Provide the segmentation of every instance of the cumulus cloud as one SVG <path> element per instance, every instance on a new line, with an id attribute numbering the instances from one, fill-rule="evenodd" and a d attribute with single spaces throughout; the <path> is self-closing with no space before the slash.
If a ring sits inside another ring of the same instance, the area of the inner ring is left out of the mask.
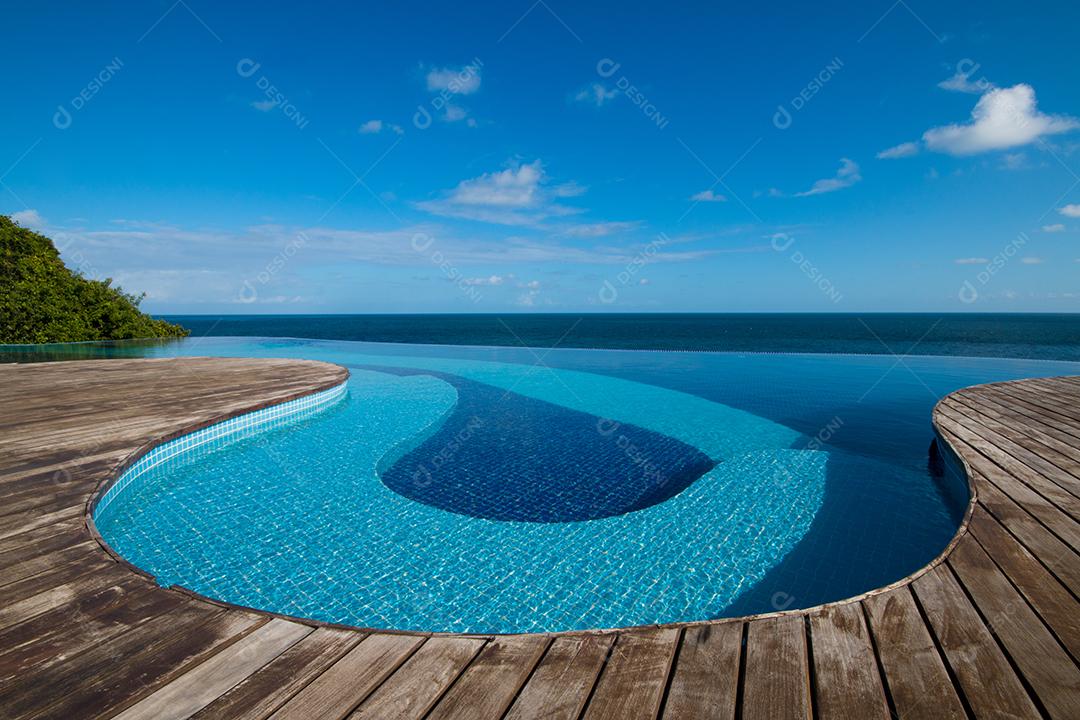
<path id="1" fill-rule="evenodd" d="M 1045 225 L 1041 228 L 1043 232 L 1050 233 L 1057 233 L 1064 232 L 1066 228 L 1064 224 L 1060 223 L 1054 223 L 1056 224 Z"/>
<path id="2" fill-rule="evenodd" d="M 478 63 L 455 68 L 450 67 L 433 69 L 426 76 L 427 89 L 432 92 L 448 92 L 453 94 L 468 95 L 475 93 L 479 90 L 481 83 L 480 67 Z"/>
<path id="3" fill-rule="evenodd" d="M 1021 257 L 1021 263 L 1030 265 L 1037 264 L 1041 264 L 1044 262 L 1042 258 L 1038 257 Z"/>
<path id="4" fill-rule="evenodd" d="M 972 112 L 970 122 L 933 128 L 924 133 L 923 140 L 929 150 L 954 155 L 963 156 L 1027 145 L 1045 136 L 1067 132 L 1080 128 L 1080 122 L 1071 117 L 1046 115 L 1037 109 L 1034 89 L 1028 84 L 1018 84 L 1009 88 L 995 88 L 982 95 Z"/>
<path id="5" fill-rule="evenodd" d="M 251 106 L 255 109 L 264 112 L 269 112 L 277 106 L 277 102 L 273 100 L 262 100 L 260 101 L 252 101 Z"/>
<path id="6" fill-rule="evenodd" d="M 956 264 L 963 265 L 981 265 L 989 263 L 989 258 L 978 257 L 970 257 L 966 258 L 959 258 L 954 261 Z"/>
<path id="7" fill-rule="evenodd" d="M 694 194 L 688 198 L 692 201 L 701 202 L 725 202 L 729 199 L 724 195 L 715 193 L 712 189 L 708 189 Z"/>
<path id="8" fill-rule="evenodd" d="M 809 190 L 796 193 L 796 197 L 803 197 L 833 192 L 853 185 L 862 179 L 859 167 L 855 162 L 847 158 L 841 158 L 841 166 L 834 177 L 822 179 L 815 182 Z"/>
<path id="9" fill-rule="evenodd" d="M 39 214 L 37 210 L 31 209 L 27 209 L 22 211 L 18 211 L 10 215 L 11 219 L 23 227 L 31 229 L 40 229 L 44 227 L 46 223 L 44 218 Z"/>
<path id="10" fill-rule="evenodd" d="M 517 165 L 501 171 L 486 173 L 478 177 L 462 181 L 440 199 L 416 203 L 419 208 L 438 215 L 509 225 L 537 225 L 547 218 L 577 214 L 582 210 L 559 204 L 559 199 L 582 194 L 583 188 L 574 184 L 552 185 L 539 159 L 530 163 Z"/>
<path id="11" fill-rule="evenodd" d="M 1080 204 L 1068 204 L 1058 209 L 1058 211 L 1061 215 L 1072 218 L 1080 218 Z"/>
<path id="12" fill-rule="evenodd" d="M 576 101 L 593 104 L 597 107 L 602 107 L 616 97 L 617 93 L 616 89 L 607 87 L 600 83 L 594 83 L 582 89 L 574 96 Z"/>
<path id="13" fill-rule="evenodd" d="M 877 159 L 894 159 L 912 156 L 918 153 L 919 149 L 918 143 L 914 142 L 906 142 L 886 149 L 876 154 Z"/>

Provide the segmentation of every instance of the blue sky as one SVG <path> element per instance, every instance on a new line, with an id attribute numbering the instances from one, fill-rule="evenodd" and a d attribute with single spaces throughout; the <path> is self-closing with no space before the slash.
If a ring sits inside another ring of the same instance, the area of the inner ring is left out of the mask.
<path id="1" fill-rule="evenodd" d="M 29 4 L 5 10 L 8 30 L 0 54 L 9 70 L 0 147 L 0 210 L 55 238 L 67 262 L 92 277 L 113 277 L 129 291 L 147 291 L 146 309 L 156 312 L 875 311 L 1077 311 L 1080 307 L 1080 73 L 1076 45 L 1080 6 L 1074 3 L 835 2 L 722 4 L 513 2 L 460 4 L 323 2 L 299 5 L 162 2 Z"/>

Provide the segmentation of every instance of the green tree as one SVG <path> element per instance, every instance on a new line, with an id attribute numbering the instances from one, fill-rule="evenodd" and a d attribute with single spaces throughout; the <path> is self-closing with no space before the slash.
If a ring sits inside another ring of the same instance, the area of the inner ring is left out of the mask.
<path id="1" fill-rule="evenodd" d="M 100 281 L 86 278 L 65 266 L 52 240 L 19 225 L 6 216 L 0 215 L 0 343 L 42 343 L 185 336 L 190 332 L 186 328 L 149 316 L 138 309 L 144 295 L 132 295 L 113 285 L 111 279 Z"/>

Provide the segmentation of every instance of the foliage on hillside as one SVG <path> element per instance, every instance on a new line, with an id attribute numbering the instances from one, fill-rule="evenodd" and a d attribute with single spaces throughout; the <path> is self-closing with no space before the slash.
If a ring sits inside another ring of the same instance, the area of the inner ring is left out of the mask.
<path id="1" fill-rule="evenodd" d="M 143 297 L 126 293 L 119 287 L 113 287 L 111 279 L 100 281 L 86 278 L 65 266 L 57 249 L 49 238 L 22 227 L 7 217 L 0 215 L 0 343 L 43 343 L 161 337 L 179 337 L 189 334 L 185 328 L 152 317 L 140 311 L 138 307 Z"/>

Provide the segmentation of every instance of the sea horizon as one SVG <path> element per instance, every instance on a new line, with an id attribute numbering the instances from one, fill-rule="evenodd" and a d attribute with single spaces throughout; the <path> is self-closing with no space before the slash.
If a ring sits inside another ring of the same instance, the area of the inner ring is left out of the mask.
<path id="1" fill-rule="evenodd" d="M 269 337 L 443 345 L 707 351 L 832 353 L 836 354 L 941 355 L 1066 360 L 1080 360 L 1080 315 L 1061 313 L 684 313 L 366 313 L 206 315 L 172 314 L 161 317 L 189 328 L 193 337 Z"/>

